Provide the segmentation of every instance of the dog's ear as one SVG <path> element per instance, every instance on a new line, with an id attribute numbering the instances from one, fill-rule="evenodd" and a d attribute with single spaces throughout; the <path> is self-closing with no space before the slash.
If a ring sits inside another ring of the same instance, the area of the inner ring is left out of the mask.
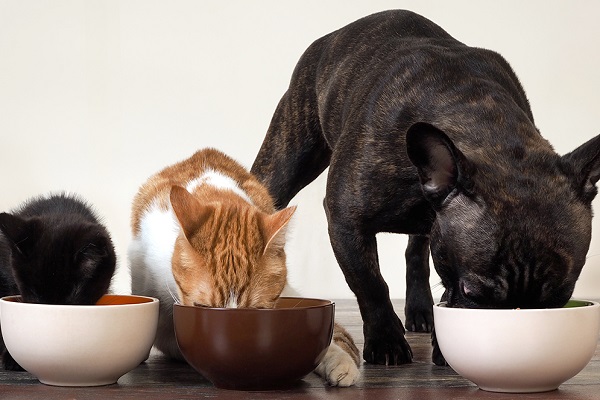
<path id="1" fill-rule="evenodd" d="M 421 122 L 413 124 L 408 130 L 406 138 L 407 152 L 410 160 L 417 169 L 424 194 L 436 209 L 442 207 L 446 198 L 453 190 L 458 189 L 470 190 L 472 186 L 471 176 L 472 172 L 472 167 L 467 159 L 454 144 L 450 138 L 442 131 L 430 124 Z"/>
<path id="2" fill-rule="evenodd" d="M 573 181 L 574 186 L 582 200 L 589 203 L 594 199 L 598 191 L 596 184 L 600 178 L 600 134 L 569 153 L 563 156 L 561 161 L 570 173 Z"/>

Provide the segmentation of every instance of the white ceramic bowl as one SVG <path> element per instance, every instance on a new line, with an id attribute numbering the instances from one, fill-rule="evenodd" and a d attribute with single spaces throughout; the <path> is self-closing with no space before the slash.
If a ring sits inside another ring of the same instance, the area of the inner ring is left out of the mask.
<path id="1" fill-rule="evenodd" d="M 13 357 L 23 368 L 37 377 L 42 383 L 58 386 L 92 386 L 112 384 L 147 358 L 155 337 L 158 319 L 158 300 L 150 297 L 122 295 L 104 295 L 96 305 L 57 305 L 22 303 L 19 296 L 13 296 L 0 299 L 0 319 L 3 337 L 6 347 Z"/>
<path id="2" fill-rule="evenodd" d="M 572 299 L 564 308 L 508 310 L 449 308 L 443 302 L 434 306 L 435 330 L 440 349 L 449 365 L 459 374 L 475 383 L 483 390 L 499 392 L 539 392 L 552 390 L 581 371 L 590 361 L 596 349 L 600 326 L 600 303 Z"/>

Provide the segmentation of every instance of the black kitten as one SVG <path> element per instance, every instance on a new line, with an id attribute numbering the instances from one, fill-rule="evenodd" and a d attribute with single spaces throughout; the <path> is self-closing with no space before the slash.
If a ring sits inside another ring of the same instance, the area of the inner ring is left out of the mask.
<path id="1" fill-rule="evenodd" d="M 89 206 L 77 197 L 61 194 L 29 200 L 12 214 L 0 213 L 0 296 L 20 294 L 24 302 L 51 304 L 72 304 L 88 305 L 95 304 L 100 297 L 107 292 L 116 266 L 116 257 L 113 245 L 108 232 L 91 210 Z M 5 369 L 21 369 L 4 348 L 3 343 L 0 339 L 0 350 L 3 350 L 3 362 Z"/>

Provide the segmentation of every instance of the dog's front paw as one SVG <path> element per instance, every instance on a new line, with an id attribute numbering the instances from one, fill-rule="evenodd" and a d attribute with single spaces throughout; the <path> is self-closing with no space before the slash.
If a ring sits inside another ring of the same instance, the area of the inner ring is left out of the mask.
<path id="1" fill-rule="evenodd" d="M 347 353 L 334 343 L 332 343 L 322 361 L 315 370 L 316 373 L 326 379 L 329 384 L 333 386 L 346 387 L 354 385 L 358 379 L 360 375 L 358 367 L 352 358 Z"/>
<path id="2" fill-rule="evenodd" d="M 365 346 L 363 352 L 363 358 L 367 363 L 385 365 L 398 365 L 412 362 L 412 351 L 408 343 L 404 337 L 401 337 L 394 340 L 389 339 L 385 340 L 373 340 L 365 341 Z"/>
<path id="3" fill-rule="evenodd" d="M 404 336 L 404 330 L 402 325 L 398 318 L 394 314 L 394 318 L 386 324 L 379 324 L 371 326 L 364 324 L 365 334 L 365 342 L 363 352 L 363 358 L 368 363 L 386 365 L 398 365 L 412 362 L 412 351 Z"/>
<path id="4" fill-rule="evenodd" d="M 14 371 L 24 371 L 24 369 L 17 363 L 6 349 L 5 349 L 2 354 L 2 363 L 5 370 Z"/>
<path id="5" fill-rule="evenodd" d="M 442 366 L 446 366 L 448 365 L 440 349 L 438 344 L 436 335 L 434 330 L 432 333 L 432 348 L 433 346 L 432 355 L 432 361 L 435 365 Z"/>

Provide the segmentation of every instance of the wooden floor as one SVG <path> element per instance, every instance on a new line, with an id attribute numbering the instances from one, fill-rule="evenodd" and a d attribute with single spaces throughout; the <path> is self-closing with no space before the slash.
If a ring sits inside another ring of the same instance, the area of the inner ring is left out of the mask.
<path id="1" fill-rule="evenodd" d="M 219 398 L 230 399 L 373 399 L 381 400 L 392 399 L 400 400 L 411 399 L 425 400 L 466 399 L 558 399 L 583 400 L 600 399 L 600 352 L 598 347 L 592 361 L 581 373 L 552 392 L 533 394 L 505 394 L 491 393 L 480 390 L 473 384 L 459 376 L 449 367 L 437 367 L 430 362 L 430 334 L 408 333 L 407 338 L 413 349 L 414 359 L 412 364 L 392 367 L 369 365 L 361 365 L 362 377 L 356 386 L 351 388 L 329 388 L 316 374 L 310 374 L 293 389 L 285 391 L 261 392 L 241 392 L 216 389 L 205 379 L 185 364 L 170 362 L 158 355 L 152 355 L 148 361 L 124 376 L 114 385 L 92 388 L 68 388 L 45 386 L 26 372 L 0 372 L 0 400 L 35 399 L 78 399 L 133 399 L 152 400 Z M 351 331 L 362 350 L 362 323 L 355 300 L 336 301 L 336 319 Z M 403 303 L 396 300 L 395 305 L 398 315 L 403 315 Z"/>

